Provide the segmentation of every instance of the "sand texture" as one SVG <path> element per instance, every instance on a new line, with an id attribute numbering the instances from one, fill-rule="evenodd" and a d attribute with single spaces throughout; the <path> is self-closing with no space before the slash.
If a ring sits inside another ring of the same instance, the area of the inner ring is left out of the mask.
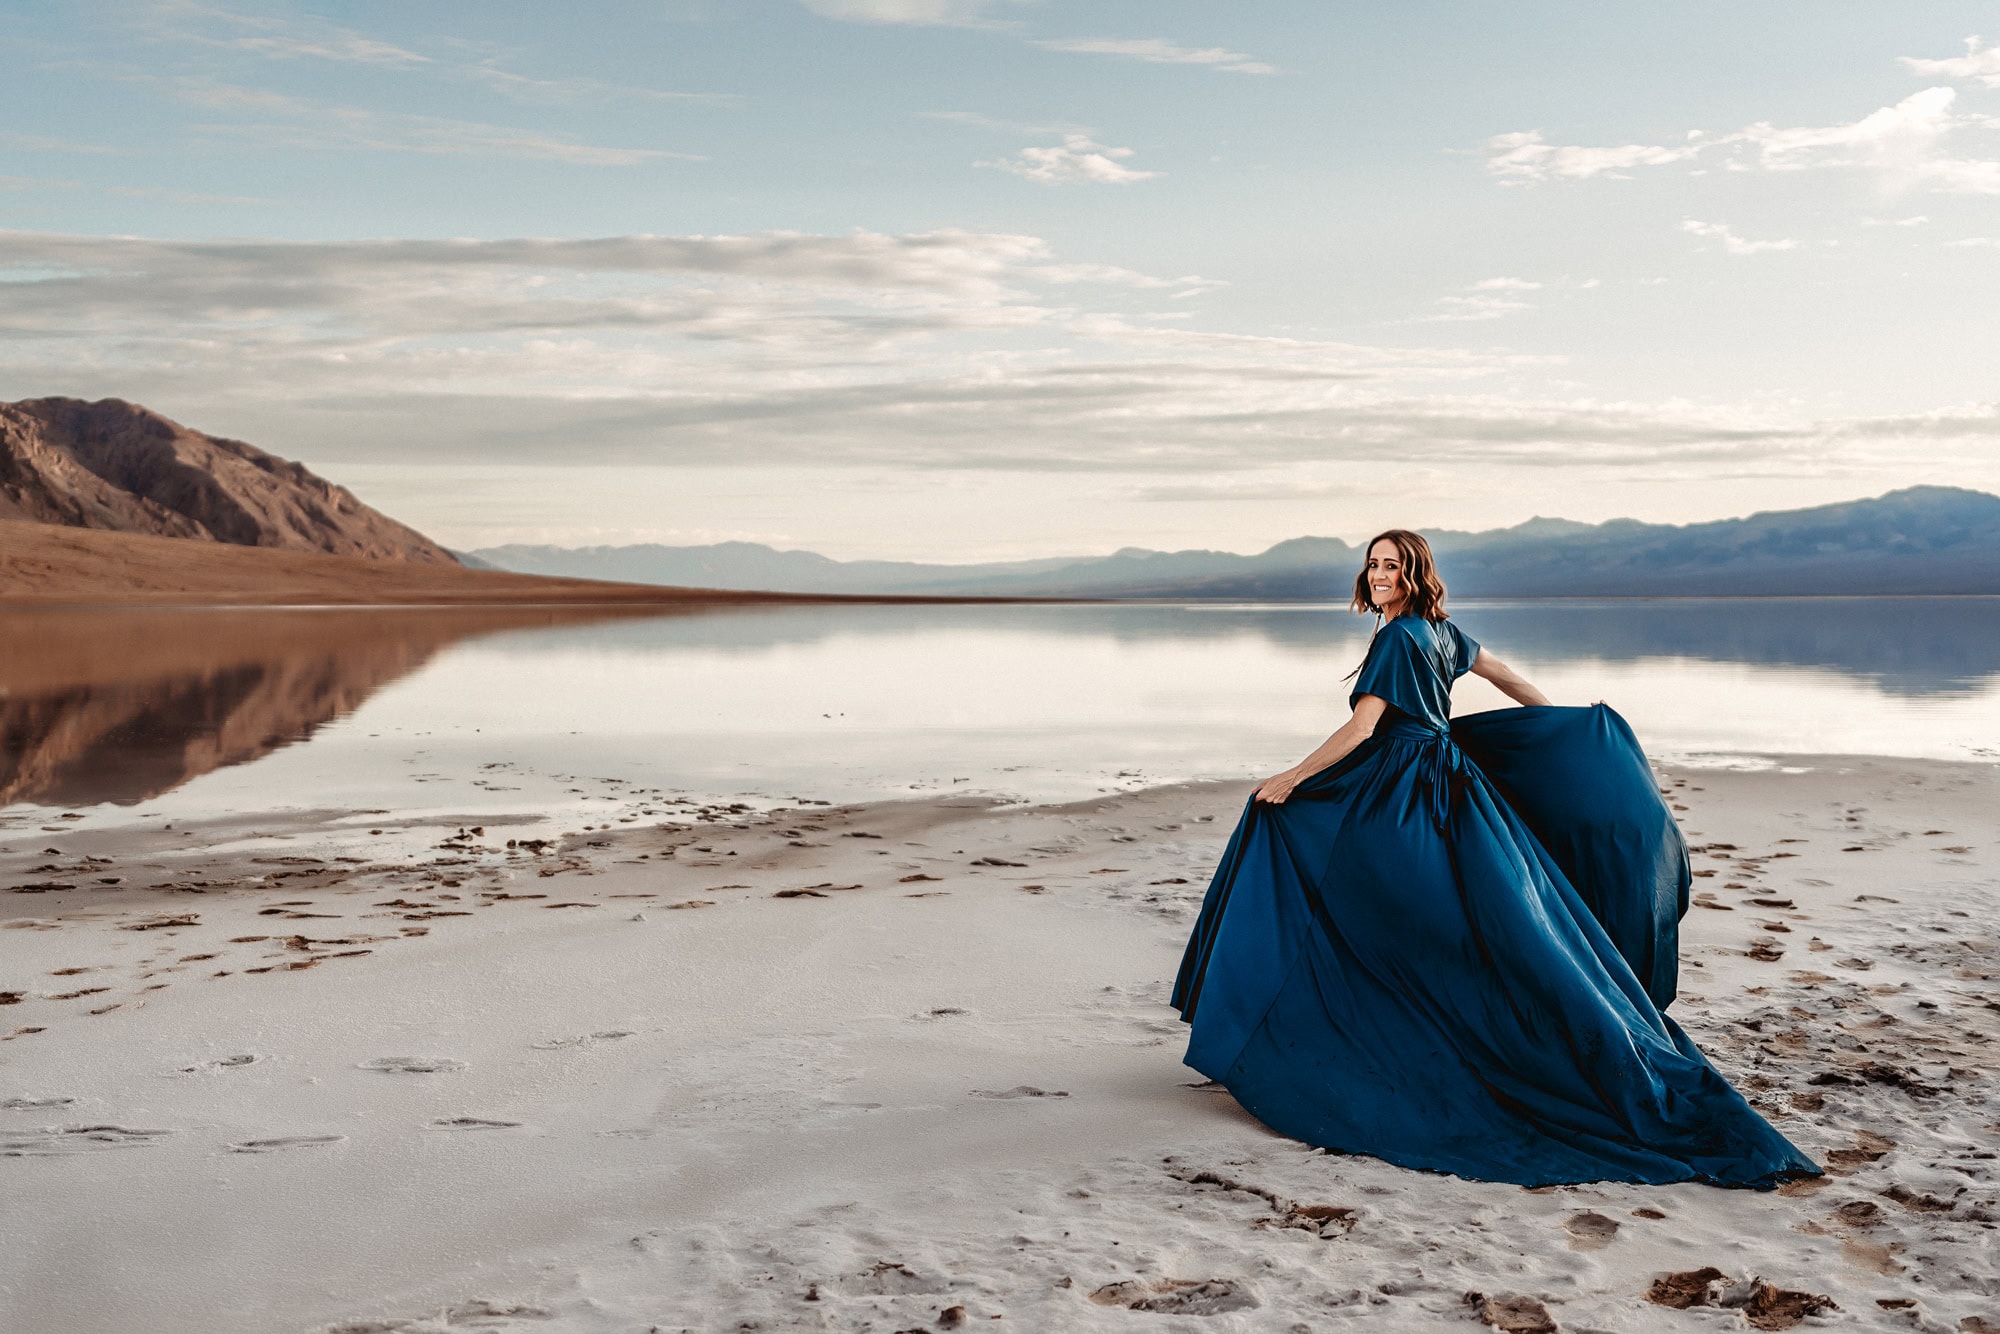
<path id="1" fill-rule="evenodd" d="M 935 799 L 864 806 L 710 806 L 608 783 L 596 828 L 557 830 L 533 815 L 460 829 L 343 812 L 132 833 L 15 811 L 0 836 L 0 1327 L 73 1333 L 274 1331 L 1089 1330 L 1228 1331 L 1544 1329 L 1633 1332 L 1805 1327 L 1935 1331 L 2000 1329 L 2000 1022 L 1996 770 L 1980 765 L 1807 758 L 1804 772 L 1679 770 L 1663 776 L 1699 851 L 1678 1018 L 1717 1062 L 1830 1175 L 1771 1193 L 1608 1184 L 1523 1191 L 1318 1152 L 1272 1135 L 1179 1063 L 1184 1030 L 1164 1002 L 1185 934 L 1244 788 L 1163 787 L 1055 808 Z"/>

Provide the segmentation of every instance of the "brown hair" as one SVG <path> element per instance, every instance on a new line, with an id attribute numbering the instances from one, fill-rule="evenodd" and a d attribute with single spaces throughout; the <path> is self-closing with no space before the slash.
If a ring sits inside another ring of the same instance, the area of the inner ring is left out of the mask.
<path id="1" fill-rule="evenodd" d="M 1395 546 L 1401 565 L 1401 578 L 1405 593 L 1405 614 L 1431 621 L 1447 620 L 1445 586 L 1438 574 L 1431 549 L 1424 536 L 1408 530 L 1392 529 L 1376 535 L 1363 548 L 1363 569 L 1356 575 L 1351 606 L 1357 613 L 1368 614 L 1377 610 L 1372 599 L 1367 577 L 1366 560 L 1376 544 L 1386 540 Z"/>

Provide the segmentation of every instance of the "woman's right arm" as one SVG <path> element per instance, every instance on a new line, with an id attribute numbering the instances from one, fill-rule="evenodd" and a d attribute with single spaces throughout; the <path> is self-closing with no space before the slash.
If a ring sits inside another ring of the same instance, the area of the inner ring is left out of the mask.
<path id="1" fill-rule="evenodd" d="M 1471 673 L 1488 681 L 1517 703 L 1524 705 L 1548 705 L 1552 702 L 1535 687 L 1506 664 L 1482 647 L 1470 668 Z"/>
<path id="2" fill-rule="evenodd" d="M 1281 805 L 1296 786 L 1306 778 L 1337 763 L 1371 736 L 1387 708 L 1385 700 L 1371 694 L 1363 694 L 1356 702 L 1351 717 L 1311 754 L 1296 766 L 1261 783 L 1254 793 L 1256 799 Z"/>

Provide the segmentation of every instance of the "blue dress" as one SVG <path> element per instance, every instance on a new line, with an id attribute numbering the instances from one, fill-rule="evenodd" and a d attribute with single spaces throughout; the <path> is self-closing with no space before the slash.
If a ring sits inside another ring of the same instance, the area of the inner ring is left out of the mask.
<path id="1" fill-rule="evenodd" d="M 1755 1112 L 1662 1010 L 1673 999 L 1678 921 L 1687 904 L 1688 853 L 1629 726 L 1607 706 L 1512 708 L 1449 721 L 1450 685 L 1471 666 L 1479 646 L 1451 623 L 1404 616 L 1385 623 L 1372 641 L 1351 700 L 1373 694 L 1390 705 L 1373 735 L 1339 763 L 1304 780 L 1282 805 L 1249 801 L 1220 861 L 1187 947 L 1172 1000 L 1192 1029 L 1186 1063 L 1229 1089 L 1243 1107 L 1276 1131 L 1317 1146 L 1471 1178 L 1538 1185 L 1604 1180 L 1765 1187 L 1820 1170 Z"/>

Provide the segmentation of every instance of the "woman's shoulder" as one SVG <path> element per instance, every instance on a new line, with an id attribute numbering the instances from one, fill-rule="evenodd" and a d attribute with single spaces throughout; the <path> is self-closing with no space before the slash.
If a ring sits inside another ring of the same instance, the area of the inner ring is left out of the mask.
<path id="1" fill-rule="evenodd" d="M 1453 632 L 1449 620 L 1442 618 L 1435 621 L 1415 615 L 1403 615 L 1386 622 L 1383 627 L 1384 631 L 1397 631 L 1420 645 L 1432 642 Z"/>

